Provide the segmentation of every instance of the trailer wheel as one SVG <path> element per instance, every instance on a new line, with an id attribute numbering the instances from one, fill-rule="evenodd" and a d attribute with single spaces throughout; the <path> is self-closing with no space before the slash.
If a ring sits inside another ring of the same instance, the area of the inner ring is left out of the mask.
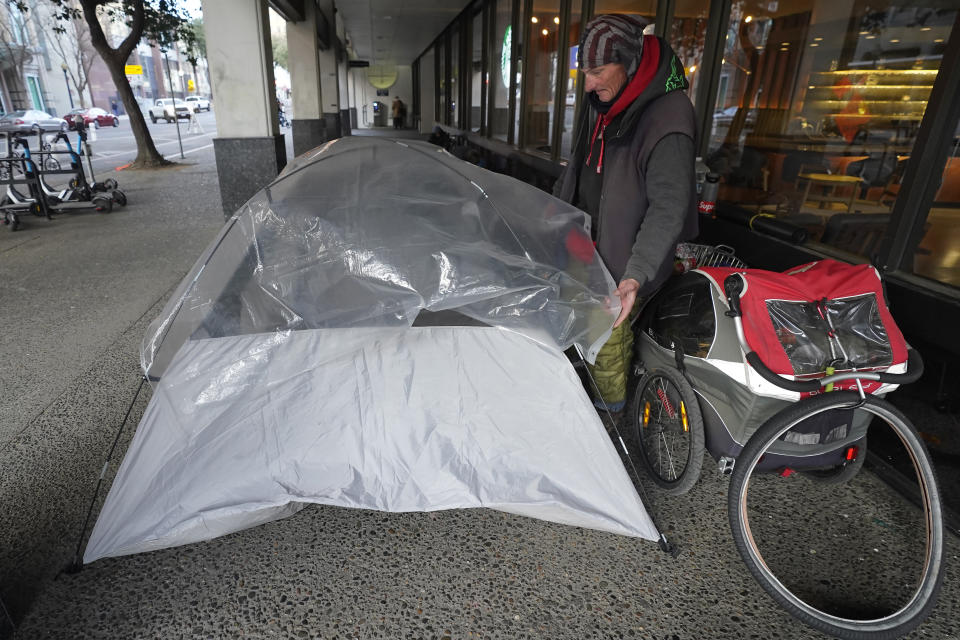
<path id="1" fill-rule="evenodd" d="M 92 202 L 96 211 L 100 213 L 109 213 L 112 211 L 113 203 L 113 199 L 98 195 L 93 197 Z"/>
<path id="2" fill-rule="evenodd" d="M 643 464 L 652 480 L 669 495 L 680 495 L 690 490 L 699 478 L 705 450 L 703 421 L 698 401 L 692 387 L 678 370 L 666 367 L 649 370 L 638 383 L 631 409 L 634 432 L 638 442 Z"/>

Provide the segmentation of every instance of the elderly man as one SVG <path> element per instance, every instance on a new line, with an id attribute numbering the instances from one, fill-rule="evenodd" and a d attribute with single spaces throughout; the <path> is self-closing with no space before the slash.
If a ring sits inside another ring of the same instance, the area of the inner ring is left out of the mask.
<path id="1" fill-rule="evenodd" d="M 594 371 L 601 397 L 594 402 L 614 412 L 625 405 L 627 376 L 632 355 L 633 337 L 627 319 L 632 310 L 657 290 L 671 273 L 677 241 L 693 238 L 697 232 L 695 177 L 694 169 L 696 128 L 693 107 L 684 91 L 688 86 L 681 63 L 665 40 L 643 33 L 645 22 L 626 15 L 600 15 L 585 26 L 577 59 L 584 76 L 587 104 L 582 110 L 572 157 L 554 188 L 554 195 L 581 208 L 591 216 L 591 231 L 597 250 L 615 280 L 622 307 L 611 338 L 599 353 Z"/>

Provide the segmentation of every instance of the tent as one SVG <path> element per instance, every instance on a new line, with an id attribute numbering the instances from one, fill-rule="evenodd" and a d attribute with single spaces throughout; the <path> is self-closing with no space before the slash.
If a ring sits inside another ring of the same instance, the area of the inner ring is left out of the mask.
<path id="1" fill-rule="evenodd" d="M 290 515 L 309 503 L 394 511 L 482 507 L 653 540 L 659 536 L 564 351 L 573 346 L 591 360 L 608 336 L 618 309 L 612 280 L 590 244 L 583 213 L 530 186 L 460 161 L 441 149 L 421 143 L 347 137 L 300 156 L 231 218 L 181 283 L 144 338 L 140 361 L 154 392 L 104 504 L 85 551 L 84 562 L 205 540 Z"/>

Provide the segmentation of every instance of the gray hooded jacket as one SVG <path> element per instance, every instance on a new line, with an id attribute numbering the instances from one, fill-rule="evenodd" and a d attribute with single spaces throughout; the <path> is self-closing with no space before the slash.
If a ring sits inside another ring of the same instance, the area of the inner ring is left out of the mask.
<path id="1" fill-rule="evenodd" d="M 688 86 L 679 60 L 664 39 L 659 39 L 660 57 L 656 73 L 642 93 L 606 127 L 604 136 L 599 211 L 589 211 L 579 187 L 581 171 L 596 171 L 601 141 L 596 140 L 591 154 L 591 138 L 598 113 L 588 102 L 582 110 L 572 157 L 553 189 L 554 195 L 587 211 L 596 220 L 594 232 L 598 251 L 616 282 L 632 277 L 640 283 L 639 296 L 649 296 L 670 276 L 677 242 L 694 238 L 698 231 L 694 164 L 696 129 L 693 107 L 683 90 Z"/>

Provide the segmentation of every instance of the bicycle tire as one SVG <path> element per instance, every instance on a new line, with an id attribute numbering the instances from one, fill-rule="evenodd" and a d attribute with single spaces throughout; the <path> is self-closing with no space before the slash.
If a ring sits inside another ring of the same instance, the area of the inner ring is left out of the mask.
<path id="1" fill-rule="evenodd" d="M 646 372 L 638 383 L 631 405 L 630 415 L 633 422 L 633 430 L 639 446 L 641 460 L 650 478 L 668 495 L 682 495 L 691 489 L 699 479 L 704 455 L 704 426 L 698 402 L 692 387 L 679 371 L 669 368 L 656 368 Z M 687 445 L 682 468 L 678 472 L 666 436 L 668 431 Z M 657 409 L 651 420 L 644 420 L 644 406 L 651 407 L 651 401 Z M 664 467 L 662 453 L 670 458 L 668 467 Z M 655 452 L 651 446 L 654 440 L 657 444 Z M 687 423 L 684 428 L 684 415 Z M 655 386 L 661 381 L 665 383 Z"/>
<path id="2" fill-rule="evenodd" d="M 728 496 L 728 515 L 736 547 L 749 570 L 764 590 L 792 615 L 809 626 L 837 637 L 849 640 L 878 640 L 899 637 L 919 625 L 929 614 L 935 605 L 943 577 L 943 516 L 935 473 L 925 446 L 909 420 L 897 409 L 887 401 L 871 396 L 862 401 L 857 392 L 837 391 L 807 398 L 779 412 L 763 424 L 748 441 L 737 461 L 731 478 Z M 855 406 L 885 421 L 900 439 L 911 456 L 917 474 L 927 536 L 927 542 L 922 575 L 915 591 L 905 605 L 892 614 L 870 620 L 856 620 L 828 614 L 807 604 L 785 587 L 766 565 L 750 530 L 749 517 L 746 512 L 750 476 L 761 457 L 780 436 L 802 420 L 831 409 L 848 409 Z"/>

